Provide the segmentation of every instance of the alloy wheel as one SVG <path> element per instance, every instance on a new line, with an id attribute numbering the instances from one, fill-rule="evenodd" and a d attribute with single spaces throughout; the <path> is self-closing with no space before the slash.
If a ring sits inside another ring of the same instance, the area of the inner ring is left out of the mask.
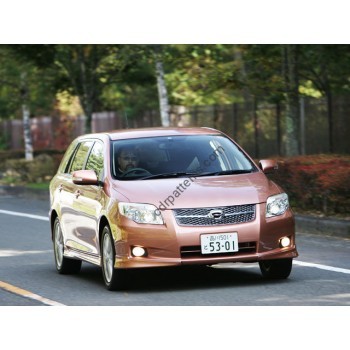
<path id="1" fill-rule="evenodd" d="M 58 268 L 61 268 L 63 260 L 63 249 L 64 251 L 63 237 L 59 222 L 56 222 L 55 229 L 54 234 L 55 232 L 54 239 L 54 243 L 55 255 L 56 263 Z"/>
<path id="2" fill-rule="evenodd" d="M 103 269 L 106 281 L 109 283 L 111 282 L 113 276 L 114 262 L 114 256 L 112 244 L 111 239 L 109 233 L 105 233 L 103 239 L 103 265 L 104 269 Z"/>

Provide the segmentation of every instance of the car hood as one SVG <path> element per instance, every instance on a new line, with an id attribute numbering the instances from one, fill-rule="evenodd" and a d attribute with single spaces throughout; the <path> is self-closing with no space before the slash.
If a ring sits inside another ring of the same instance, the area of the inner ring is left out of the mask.
<path id="1" fill-rule="evenodd" d="M 152 204 L 159 208 L 165 209 L 219 206 L 224 206 L 261 203 L 266 201 L 267 197 L 281 192 L 280 188 L 266 177 L 264 174 L 260 173 L 206 177 L 190 178 L 176 178 L 149 180 L 127 181 L 115 181 L 113 185 L 114 189 L 125 197 L 131 202 Z"/>

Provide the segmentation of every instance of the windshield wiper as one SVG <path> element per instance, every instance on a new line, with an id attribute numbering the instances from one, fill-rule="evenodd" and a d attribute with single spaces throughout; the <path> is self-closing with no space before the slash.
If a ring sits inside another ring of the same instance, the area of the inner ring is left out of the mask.
<path id="1" fill-rule="evenodd" d="M 197 174 L 197 176 L 211 176 L 228 175 L 243 174 L 250 173 L 254 171 L 253 169 L 240 169 L 238 170 L 229 170 L 213 172 L 209 172 L 205 173 Z"/>
<path id="2" fill-rule="evenodd" d="M 188 177 L 194 177 L 213 176 L 226 175 L 239 174 L 243 174 L 250 173 L 254 171 L 253 169 L 243 169 L 241 170 L 229 170 L 213 172 L 196 173 L 186 172 L 173 172 L 157 174 L 140 178 L 138 179 L 145 180 L 152 179 L 167 178 Z"/>
<path id="3" fill-rule="evenodd" d="M 165 173 L 157 174 L 140 178 L 142 180 L 153 179 L 164 178 L 168 178 L 185 177 L 196 176 L 200 175 L 201 177 L 201 174 L 188 172 L 168 172 L 170 173 Z"/>

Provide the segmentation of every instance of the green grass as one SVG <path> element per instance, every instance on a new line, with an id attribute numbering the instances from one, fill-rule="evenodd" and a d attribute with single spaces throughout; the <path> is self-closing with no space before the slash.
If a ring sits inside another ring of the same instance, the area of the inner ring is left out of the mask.
<path id="1" fill-rule="evenodd" d="M 33 189 L 39 189 L 48 190 L 49 188 L 49 184 L 48 182 L 45 182 L 41 183 L 28 183 L 27 182 L 26 187 Z"/>

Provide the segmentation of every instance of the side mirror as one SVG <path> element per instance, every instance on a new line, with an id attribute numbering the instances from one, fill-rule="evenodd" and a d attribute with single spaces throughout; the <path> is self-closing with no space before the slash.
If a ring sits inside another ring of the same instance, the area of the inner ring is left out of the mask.
<path id="1" fill-rule="evenodd" d="M 264 173 L 267 174 L 272 173 L 278 169 L 278 165 L 276 161 L 275 160 L 271 160 L 267 159 L 268 160 L 260 160 L 259 165 L 259 166 Z"/>
<path id="2" fill-rule="evenodd" d="M 74 171 L 72 174 L 73 178 L 73 182 L 74 184 L 83 185 L 99 185 L 99 181 L 95 172 L 96 171 L 90 170 L 81 170 L 77 171 Z"/>

